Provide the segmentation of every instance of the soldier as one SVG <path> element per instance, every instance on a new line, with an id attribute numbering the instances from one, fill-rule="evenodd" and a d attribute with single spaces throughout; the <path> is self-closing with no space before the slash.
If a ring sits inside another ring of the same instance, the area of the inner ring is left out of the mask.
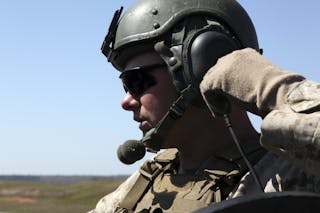
<path id="1" fill-rule="evenodd" d="M 240 196 L 264 192 L 300 191 L 319 192 L 320 150 L 320 94 L 320 85 L 305 79 L 303 76 L 285 71 L 274 65 L 261 55 L 254 26 L 245 10 L 235 0 L 157 0 L 140 0 L 127 11 L 119 21 L 122 8 L 116 12 L 103 45 L 102 50 L 114 67 L 121 72 L 120 77 L 123 83 L 126 93 L 122 101 L 122 108 L 133 112 L 134 120 L 140 123 L 140 129 L 144 135 L 140 143 L 150 150 L 157 151 L 165 149 L 143 165 L 113 192 L 101 199 L 92 213 L 109 212 L 192 212 L 213 203 Z M 247 110 L 263 118 L 260 135 L 254 130 L 247 116 Z"/>

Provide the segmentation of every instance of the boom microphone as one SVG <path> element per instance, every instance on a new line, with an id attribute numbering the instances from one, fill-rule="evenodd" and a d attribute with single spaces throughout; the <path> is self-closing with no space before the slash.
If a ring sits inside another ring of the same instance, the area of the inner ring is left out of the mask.
<path id="1" fill-rule="evenodd" d="M 141 159 L 145 156 L 146 150 L 146 148 L 143 143 L 137 140 L 129 140 L 120 145 L 117 151 L 117 154 L 120 161 L 125 164 L 132 164 Z"/>

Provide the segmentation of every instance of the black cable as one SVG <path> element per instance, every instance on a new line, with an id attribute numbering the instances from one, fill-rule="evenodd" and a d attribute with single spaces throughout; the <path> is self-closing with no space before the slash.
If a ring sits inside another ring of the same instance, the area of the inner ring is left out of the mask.
<path id="1" fill-rule="evenodd" d="M 229 117 L 228 114 L 224 114 L 223 116 L 226 124 L 231 135 L 239 151 L 247 166 L 249 170 L 253 176 L 254 179 L 258 187 L 261 191 L 262 192 L 264 192 L 263 187 L 258 177 L 257 176 L 255 171 L 251 164 L 247 158 L 240 143 L 239 142 L 237 137 L 232 127 L 232 125 Z"/>

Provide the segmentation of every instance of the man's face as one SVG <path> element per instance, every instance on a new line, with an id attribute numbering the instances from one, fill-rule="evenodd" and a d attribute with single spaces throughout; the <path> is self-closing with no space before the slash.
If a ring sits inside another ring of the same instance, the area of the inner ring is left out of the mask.
<path id="1" fill-rule="evenodd" d="M 133 71 L 128 71 L 128 74 L 133 76 L 125 80 L 126 81 L 133 79 L 134 82 L 127 82 L 132 83 L 138 82 L 144 85 L 134 85 L 133 88 L 137 87 L 140 94 L 137 95 L 132 93 L 129 88 L 124 97 L 121 104 L 123 109 L 133 112 L 134 120 L 140 123 L 139 128 L 145 133 L 156 125 L 169 109 L 172 104 L 177 98 L 177 93 L 170 76 L 165 65 L 163 67 L 163 61 L 157 53 L 153 51 L 148 51 L 137 55 L 128 60 L 125 67 L 125 70 L 129 70 L 136 67 L 152 67 L 141 70 Z M 140 76 L 136 77 L 134 72 L 140 72 Z M 136 80 L 141 78 L 144 80 L 138 81 Z M 148 66 L 150 65 L 156 65 L 154 66 Z M 143 75 L 141 72 L 145 72 Z"/>

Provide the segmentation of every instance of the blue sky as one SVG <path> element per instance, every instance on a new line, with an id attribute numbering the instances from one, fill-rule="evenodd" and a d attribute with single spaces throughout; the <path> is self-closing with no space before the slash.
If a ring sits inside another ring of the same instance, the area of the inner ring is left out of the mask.
<path id="1" fill-rule="evenodd" d="M 48 0 L 44 1 L 36 0 L 21 1 L 15 0 L 0 0 L 0 166 L 0 174 L 54 174 L 105 175 L 128 174 L 136 170 L 141 162 L 130 166 L 123 165 L 117 160 L 116 153 L 117 148 L 123 141 L 142 137 L 137 124 L 132 119 L 132 114 L 124 111 L 120 107 L 120 102 L 124 93 L 116 72 L 107 62 L 100 52 L 100 47 L 115 9 L 123 5 L 125 9 L 135 1 L 131 0 L 94 0 L 90 1 L 78 0 Z M 260 44 L 264 51 L 264 55 L 274 63 L 285 69 L 298 72 L 315 81 L 320 81 L 320 67 L 319 48 L 320 29 L 318 21 L 320 17 L 318 10 L 320 2 L 316 1 L 277 1 L 273 0 L 253 1 L 240 0 L 240 2 L 247 10 L 255 24 Z M 259 122 L 253 119 L 258 129 Z"/>

